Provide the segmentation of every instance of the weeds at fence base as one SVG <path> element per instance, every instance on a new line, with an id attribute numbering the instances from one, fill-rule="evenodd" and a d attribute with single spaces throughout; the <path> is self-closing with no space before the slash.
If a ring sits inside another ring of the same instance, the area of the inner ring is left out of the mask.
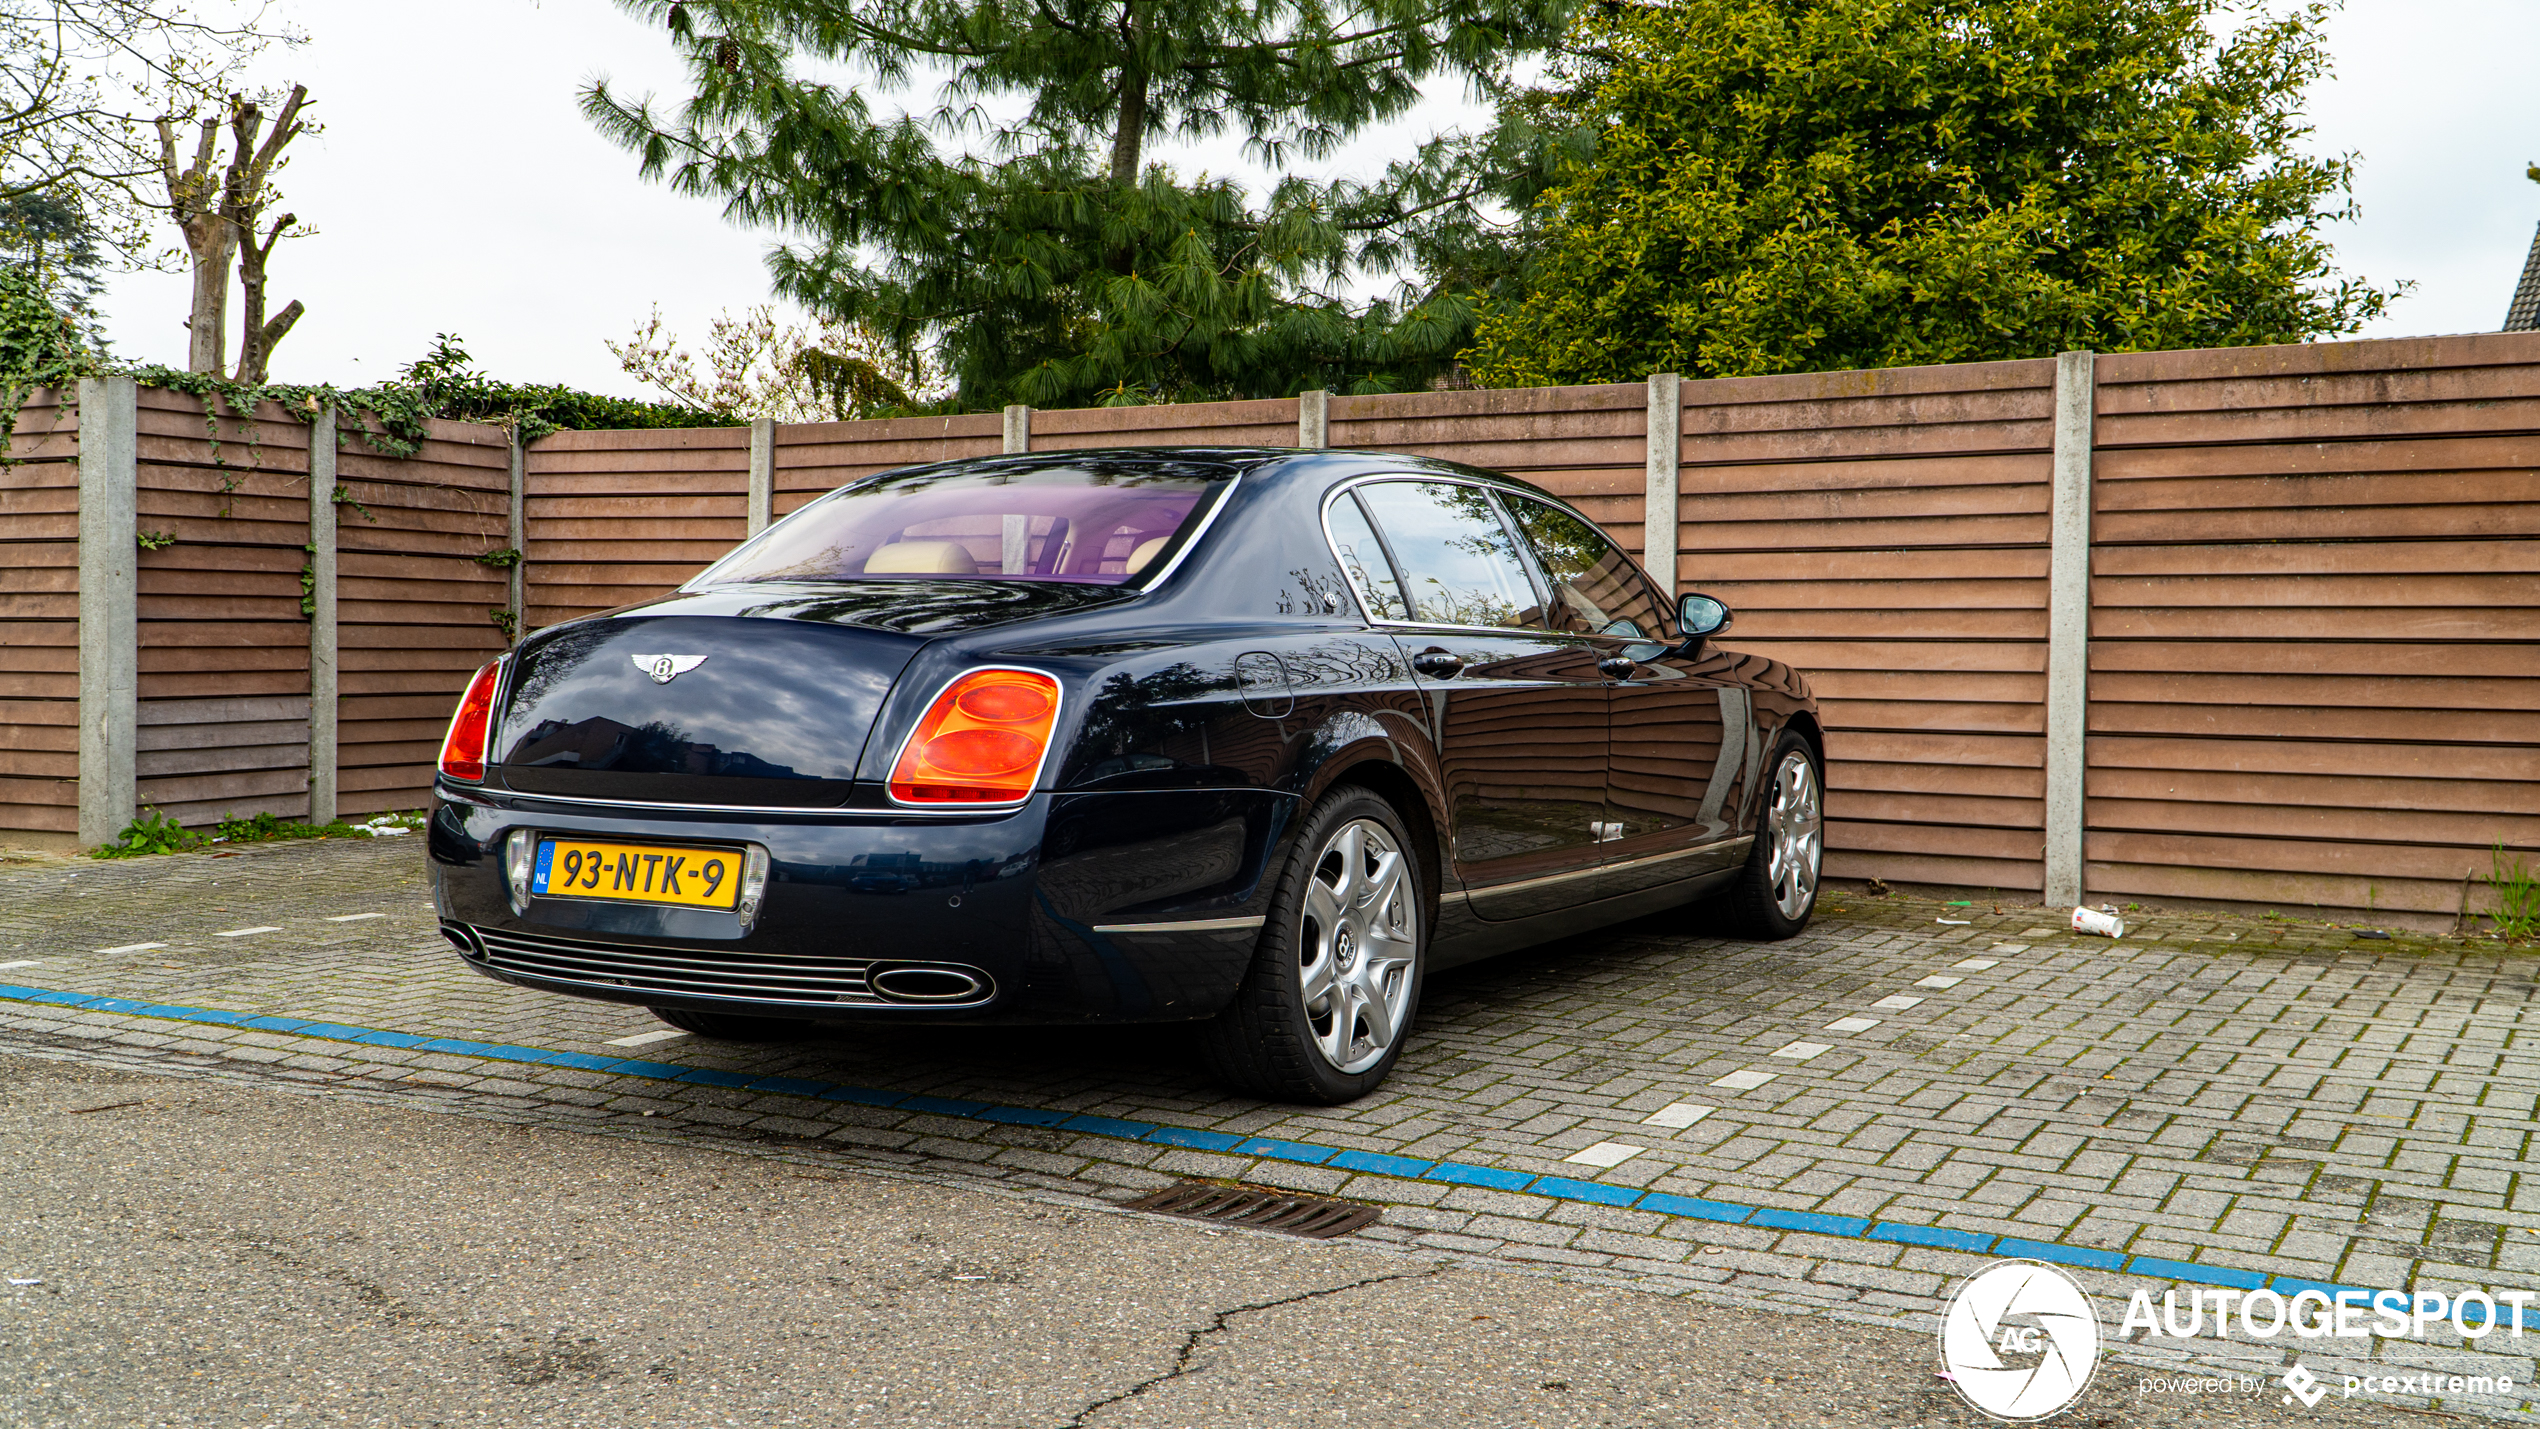
<path id="1" fill-rule="evenodd" d="M 2528 938 L 2540 933 L 2540 878 L 2536 878 L 2519 855 L 2508 862 L 2500 840 L 2493 846 L 2491 875 L 2487 878 L 2496 901 L 2489 917 L 2496 933 L 2505 938 Z"/>
<path id="2" fill-rule="evenodd" d="M 185 829 L 172 817 L 156 809 L 146 809 L 116 840 L 93 851 L 93 858 L 119 859 L 198 851 L 217 845 L 237 845 L 332 838 L 371 838 L 400 836 L 421 829 L 425 816 L 419 811 L 381 815 L 359 824 L 338 820 L 320 826 L 263 812 L 248 816 L 226 816 L 208 833 Z"/>

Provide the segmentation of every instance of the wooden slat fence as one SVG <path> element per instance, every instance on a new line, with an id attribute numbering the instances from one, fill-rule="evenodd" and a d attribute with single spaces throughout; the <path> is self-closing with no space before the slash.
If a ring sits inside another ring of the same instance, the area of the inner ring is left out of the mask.
<path id="1" fill-rule="evenodd" d="M 139 622 L 137 800 L 191 825 L 260 811 L 299 816 L 307 808 L 309 695 L 307 622 L 301 611 L 301 572 L 308 559 L 307 427 L 271 403 L 243 415 L 170 391 L 142 388 L 138 400 L 135 521 L 144 538 L 173 536 L 173 544 L 139 553 L 137 604 Z"/>
<path id="2" fill-rule="evenodd" d="M 747 534 L 748 431 L 740 428 L 557 433 L 534 444 L 527 455 L 526 521 L 530 627 L 539 627 L 657 595 L 677 585 L 739 542 Z"/>
<path id="3" fill-rule="evenodd" d="M 422 806 L 429 799 L 430 769 L 453 706 L 475 668 L 502 652 L 507 642 L 497 615 L 509 613 L 509 571 L 478 559 L 509 548 L 510 443 L 503 429 L 481 424 L 433 422 L 428 440 L 410 457 L 376 455 L 349 433 L 340 441 L 337 476 L 347 499 L 337 503 L 339 662 L 338 809 L 345 818 Z"/>
<path id="4" fill-rule="evenodd" d="M 1578 387 L 1420 393 L 1331 398 L 1328 416 L 1329 445 L 1455 460 L 1518 477 L 1573 500 L 1635 555 L 1642 549 L 1647 387 L 1638 383 Z M 1294 425 L 1288 437 L 1271 445 L 1291 444 Z"/>
<path id="5" fill-rule="evenodd" d="M 2540 850 L 2540 334 L 2105 357 L 2097 361 L 2085 860 L 2093 899 L 2209 899 L 2449 915 L 2491 843 Z M 1728 648 L 1778 656 L 1810 673 L 1830 724 L 1829 873 L 2031 893 L 2042 886 L 2054 362 L 2037 361 L 1681 383 L 1677 577 L 1738 611 Z M 141 528 L 174 530 L 178 544 L 142 558 L 144 794 L 187 814 L 291 805 L 308 684 L 297 580 L 305 531 L 305 431 L 288 414 L 262 413 L 212 455 L 192 399 L 143 394 Z M 507 449 L 500 431 L 449 426 L 408 463 L 343 450 L 342 479 L 376 521 L 341 506 L 345 809 L 351 813 L 419 802 L 432 745 L 469 668 L 499 648 L 505 574 L 475 559 L 508 541 Z M 748 530 L 750 431 L 735 429 L 557 434 L 525 452 L 528 627 L 657 596 L 731 548 Z M 23 411 L 0 487 L 8 623 L 0 709 L 14 737 L 0 769 L 0 825 L 37 831 L 72 828 L 76 693 L 75 436 L 49 393 Z M 1331 397 L 1331 445 L 1437 456 L 1522 476 L 1577 501 L 1637 554 L 1642 542 L 1648 385 Z M 779 426 L 772 445 L 772 515 L 875 470 L 1000 451 L 1000 415 Z M 1288 400 L 1031 413 L 1031 447 L 1293 444 L 1300 403 Z"/>
<path id="6" fill-rule="evenodd" d="M 1728 646 L 1779 658 L 1808 673 L 1829 730 L 1828 874 L 2034 892 L 2042 885 L 2045 653 L 2053 362 L 2038 361 L 1683 383 L 1679 586 L 1720 596 L 1736 614 Z"/>
<path id="7" fill-rule="evenodd" d="M 0 827 L 66 836 L 77 828 L 78 672 L 77 420 L 71 394 L 38 389 L 21 406 L 0 467 Z"/>
<path id="8" fill-rule="evenodd" d="M 2540 347 L 2527 333 L 2099 358 L 2089 765 L 2085 849 L 2089 887 L 2106 895 L 2334 905 L 2446 915 L 2484 902 L 2464 876 L 2489 872 L 2491 844 L 2540 849 Z"/>
<path id="9" fill-rule="evenodd" d="M 996 454 L 1001 448 L 1001 415 L 989 414 L 792 425 L 778 427 L 773 466 L 772 514 L 779 518 L 846 482 L 896 467 Z M 723 553 L 719 550 L 707 553 L 707 561 Z"/>

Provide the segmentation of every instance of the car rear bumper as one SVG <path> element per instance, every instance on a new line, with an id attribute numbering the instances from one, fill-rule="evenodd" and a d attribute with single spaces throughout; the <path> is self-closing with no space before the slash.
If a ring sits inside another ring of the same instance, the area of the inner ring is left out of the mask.
<path id="1" fill-rule="evenodd" d="M 1231 996 L 1252 956 L 1293 811 L 1293 796 L 1247 789 L 1042 795 L 1020 809 L 992 817 L 948 819 L 641 809 L 526 798 L 444 784 L 438 791 L 428 836 L 435 899 L 445 934 L 478 972 L 515 985 L 614 1001 L 821 1020 L 1039 1024 L 1182 1020 L 1213 1016 Z M 514 830 L 664 844 L 764 849 L 770 874 L 755 922 L 726 911 L 513 895 L 501 853 Z"/>

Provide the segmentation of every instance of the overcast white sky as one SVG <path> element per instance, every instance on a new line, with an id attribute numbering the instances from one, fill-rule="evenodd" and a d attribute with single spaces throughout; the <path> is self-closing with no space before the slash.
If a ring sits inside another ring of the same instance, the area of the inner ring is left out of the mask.
<path id="1" fill-rule="evenodd" d="M 695 345 L 713 316 L 767 300 L 765 235 L 725 225 L 714 206 L 638 180 L 630 157 L 598 138 L 576 112 L 577 91 L 599 73 L 629 90 L 679 91 L 666 40 L 602 0 L 436 0 L 430 5 L 384 5 L 375 0 L 281 0 L 279 8 L 312 42 L 268 66 L 272 78 L 307 82 L 327 132 L 299 142 L 284 182 L 289 205 L 322 231 L 286 245 L 274 258 L 273 306 L 298 297 L 309 311 L 276 354 L 276 378 L 358 385 L 390 376 L 444 331 L 458 333 L 485 370 L 512 381 L 555 381 L 642 396 L 605 348 L 659 303 L 671 330 Z M 2540 219 L 2540 187 L 2521 175 L 2540 154 L 2540 88 L 2528 80 L 2540 43 L 2540 5 L 2528 0 L 2351 0 L 2329 30 L 2338 74 L 2312 92 L 2320 148 L 2358 153 L 2360 221 L 2331 230 L 2347 271 L 2418 284 L 2368 336 L 2494 330 Z M 182 363 L 186 288 L 182 275 L 140 274 L 117 279 L 106 300 L 109 336 L 126 358 Z M 1448 92 L 1402 129 L 1404 142 L 1472 114 Z M 1238 164 L 1229 145 L 1162 157 L 1223 170 Z M 1371 170 L 1399 147 L 1386 135 L 1353 146 Z"/>

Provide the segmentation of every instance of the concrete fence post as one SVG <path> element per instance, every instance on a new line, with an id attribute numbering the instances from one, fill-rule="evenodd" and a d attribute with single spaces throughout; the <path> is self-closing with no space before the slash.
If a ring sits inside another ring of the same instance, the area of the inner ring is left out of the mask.
<path id="1" fill-rule="evenodd" d="M 1647 378 L 1646 457 L 1644 509 L 1644 567 L 1667 593 L 1679 592 L 1678 551 L 1680 508 L 1681 414 L 1680 377 L 1674 373 L 1659 373 Z"/>
<path id="2" fill-rule="evenodd" d="M 2095 393 L 2095 354 L 2072 350 L 2058 355 L 2054 400 L 2047 669 L 2045 713 L 2045 795 L 2042 902 L 2050 908 L 2075 906 L 2084 900 L 2084 854 L 2087 698 L 2091 604 L 2091 535 Z"/>
<path id="3" fill-rule="evenodd" d="M 526 493 L 525 451 L 516 427 L 508 433 L 509 502 L 507 524 L 507 542 L 516 557 L 508 571 L 507 600 L 514 622 L 512 636 L 514 643 L 528 632 L 526 613 Z"/>
<path id="4" fill-rule="evenodd" d="M 1298 447 L 1306 449 L 1323 449 L 1329 446 L 1328 418 L 1330 394 L 1327 390 L 1316 389 L 1302 392 L 1299 397 Z"/>
<path id="5" fill-rule="evenodd" d="M 82 378 L 78 391 L 78 608 L 79 664 L 78 838 L 83 848 L 112 842 L 136 816 L 137 637 L 137 385 L 131 377 Z"/>
<path id="6" fill-rule="evenodd" d="M 338 633 L 338 526 L 334 496 L 337 486 L 337 412 L 331 405 L 322 406 L 311 420 L 308 438 L 308 524 L 311 577 L 309 625 L 308 822 L 321 825 L 332 822 L 338 814 L 338 698 L 339 694 Z"/>
<path id="7" fill-rule="evenodd" d="M 755 536 L 764 530 L 771 520 L 776 430 L 777 425 L 773 419 L 753 420 L 750 431 L 748 479 L 748 535 Z"/>
<path id="8" fill-rule="evenodd" d="M 1033 408 L 1023 405 L 1009 405 L 1003 409 L 1002 445 L 1001 450 L 1005 455 L 1029 452 Z"/>

